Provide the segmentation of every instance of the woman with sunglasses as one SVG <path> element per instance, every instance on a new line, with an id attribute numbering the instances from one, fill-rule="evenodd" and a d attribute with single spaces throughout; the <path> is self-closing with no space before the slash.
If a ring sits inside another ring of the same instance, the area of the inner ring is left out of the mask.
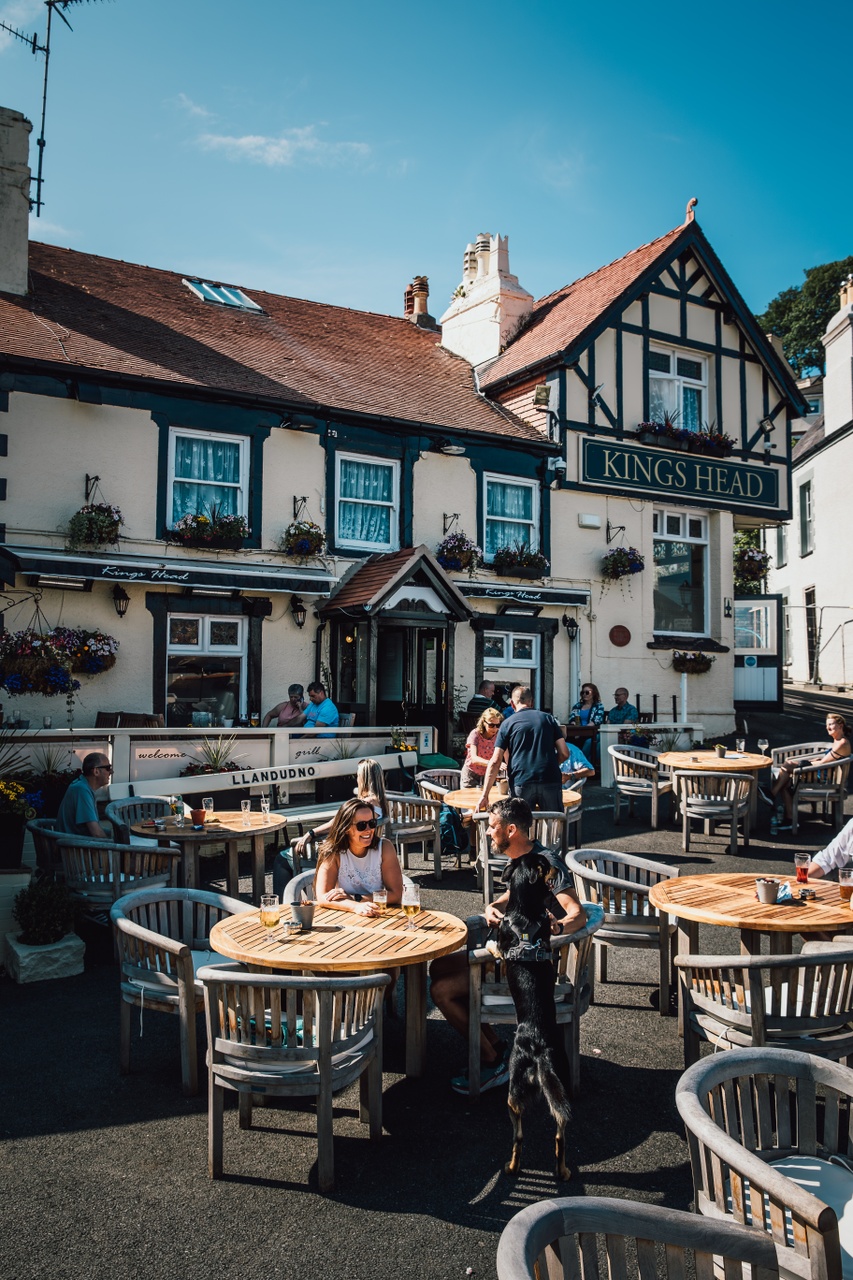
<path id="1" fill-rule="evenodd" d="M 372 902 L 372 894 L 385 888 L 389 906 L 401 903 L 403 886 L 401 869 L 393 843 L 377 834 L 378 823 L 372 805 L 357 797 L 344 803 L 333 821 L 330 833 L 319 848 L 314 886 L 317 901 L 327 906 L 368 916 L 380 915 L 380 909 Z"/>
<path id="2" fill-rule="evenodd" d="M 483 711 L 475 727 L 468 736 L 466 743 L 466 756 L 462 768 L 460 782 L 461 788 L 474 787 L 482 787 L 488 765 L 494 752 L 497 733 L 504 719 L 501 713 L 491 708 Z"/>
<path id="3" fill-rule="evenodd" d="M 579 701 L 572 706 L 570 713 L 570 723 L 578 723 L 585 726 L 590 724 L 599 725 L 604 722 L 606 713 L 598 688 L 594 683 L 587 682 L 581 688 Z"/>
<path id="4" fill-rule="evenodd" d="M 359 762 L 356 777 L 356 786 L 354 794 L 361 800 L 373 807 L 375 816 L 379 825 L 386 819 L 388 808 L 384 782 L 384 776 L 380 765 L 373 759 L 365 758 Z M 330 819 L 306 833 L 295 842 L 294 849 L 299 857 L 307 857 L 309 843 L 313 840 L 315 844 L 332 830 L 334 819 Z"/>
<path id="5" fill-rule="evenodd" d="M 819 756 L 803 757 L 792 757 L 783 762 L 770 792 L 759 786 L 758 790 L 760 798 L 771 807 L 775 807 L 780 792 L 784 806 L 784 821 L 778 825 L 777 830 L 785 832 L 792 829 L 792 792 L 797 766 L 826 764 L 830 765 L 851 756 L 850 729 L 841 713 L 828 713 L 826 717 L 826 729 L 831 741 L 826 751 Z"/>

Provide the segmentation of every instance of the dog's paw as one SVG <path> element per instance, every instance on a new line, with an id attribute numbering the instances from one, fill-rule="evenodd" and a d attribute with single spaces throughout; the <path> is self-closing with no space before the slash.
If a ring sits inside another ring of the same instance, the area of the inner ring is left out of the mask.
<path id="1" fill-rule="evenodd" d="M 571 1179 L 571 1172 L 566 1165 L 561 1166 L 563 1167 L 557 1166 L 555 1173 L 556 1179 L 557 1181 L 566 1182 Z"/>
<path id="2" fill-rule="evenodd" d="M 520 1162 L 519 1162 L 512 1159 L 506 1163 L 504 1167 L 504 1172 L 510 1176 L 517 1177 L 521 1170 Z"/>
<path id="3" fill-rule="evenodd" d="M 485 944 L 485 949 L 497 960 L 502 960 L 503 956 L 496 940 L 490 939 Z"/>

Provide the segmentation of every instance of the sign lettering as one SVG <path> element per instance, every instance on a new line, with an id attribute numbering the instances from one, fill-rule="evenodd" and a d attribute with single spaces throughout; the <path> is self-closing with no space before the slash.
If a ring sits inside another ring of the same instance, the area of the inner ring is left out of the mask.
<path id="1" fill-rule="evenodd" d="M 766 508 L 779 508 L 779 472 L 777 468 L 711 459 L 695 455 L 679 456 L 626 443 L 608 443 L 586 438 L 583 442 L 581 482 L 609 488 L 654 491 L 664 494 L 696 498 L 715 506 L 755 506 Z"/>

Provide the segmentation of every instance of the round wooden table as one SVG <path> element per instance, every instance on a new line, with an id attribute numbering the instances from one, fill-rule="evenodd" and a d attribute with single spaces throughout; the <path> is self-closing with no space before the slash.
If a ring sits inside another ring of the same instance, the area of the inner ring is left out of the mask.
<path id="1" fill-rule="evenodd" d="M 253 900 L 258 901 L 265 892 L 265 840 L 270 833 L 286 825 L 286 815 L 272 813 L 267 817 L 260 813 L 250 813 L 250 826 L 243 827 L 243 815 L 241 811 L 216 811 L 214 821 L 206 822 L 202 830 L 195 830 L 188 817 L 183 827 L 177 827 L 173 818 L 166 818 L 164 831 L 160 832 L 152 825 L 139 823 L 131 826 L 131 830 L 135 835 L 151 838 L 162 838 L 180 845 L 184 888 L 195 888 L 198 884 L 198 859 L 204 846 L 216 843 L 224 844 L 227 857 L 227 880 L 228 894 L 234 897 L 239 895 L 238 848 L 240 841 L 251 840 L 253 863 Z"/>
<path id="2" fill-rule="evenodd" d="M 317 907 L 311 929 L 292 934 L 286 934 L 283 923 L 270 931 L 261 925 L 257 909 L 222 919 L 214 926 L 209 937 L 212 950 L 253 967 L 281 970 L 301 970 L 323 973 L 364 972 L 403 967 L 406 997 L 406 1075 L 419 1077 L 423 1073 L 425 1053 L 427 964 L 430 960 L 457 950 L 467 942 L 466 923 L 446 912 L 423 910 L 416 916 L 416 928 L 409 931 L 401 907 L 388 907 L 382 916 L 368 917 L 336 909 Z M 282 907 L 282 921 L 289 919 L 289 906 Z"/>
<path id="3" fill-rule="evenodd" d="M 674 751 L 659 753 L 658 758 L 659 765 L 674 770 L 700 770 L 714 772 L 750 772 L 757 776 L 760 770 L 772 764 L 772 759 L 759 753 L 727 751 L 726 757 L 718 757 L 715 751 Z M 750 799 L 750 824 L 754 826 L 757 810 L 757 785 L 753 787 Z M 677 785 L 674 785 L 674 794 L 677 802 Z"/>
<path id="4" fill-rule="evenodd" d="M 476 810 L 481 792 L 481 788 L 475 787 L 469 787 L 448 792 L 441 797 L 442 802 L 454 808 L 465 811 Z M 564 789 L 562 794 L 564 809 L 570 809 L 576 807 L 583 800 L 580 792 Z M 497 787 L 493 787 L 489 795 L 490 804 L 509 797 L 501 793 Z"/>

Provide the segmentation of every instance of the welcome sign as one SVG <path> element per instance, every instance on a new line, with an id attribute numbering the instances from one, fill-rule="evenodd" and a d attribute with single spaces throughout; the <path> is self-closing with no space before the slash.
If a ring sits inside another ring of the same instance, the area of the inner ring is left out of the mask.
<path id="1" fill-rule="evenodd" d="M 650 492 L 663 496 L 689 498 L 714 506 L 777 509 L 779 505 L 779 471 L 772 466 L 754 466 L 696 454 L 685 454 L 615 442 L 587 438 L 582 441 L 581 482 L 624 492 Z"/>

